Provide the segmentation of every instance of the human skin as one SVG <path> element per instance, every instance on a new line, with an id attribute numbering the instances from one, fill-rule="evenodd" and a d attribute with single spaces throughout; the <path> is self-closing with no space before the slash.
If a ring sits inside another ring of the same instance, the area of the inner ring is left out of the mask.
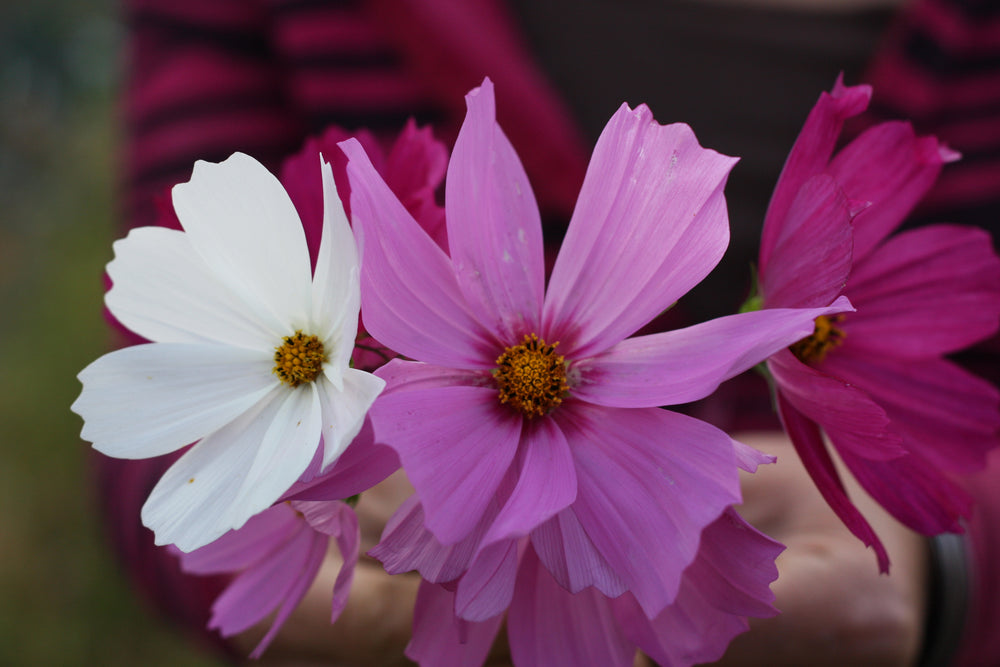
<path id="1" fill-rule="evenodd" d="M 845 477 L 849 493 L 881 537 L 891 558 L 890 575 L 880 575 L 872 552 L 850 534 L 821 497 L 783 433 L 737 433 L 736 439 L 778 457 L 778 461 L 742 478 L 744 501 L 738 510 L 751 524 L 788 547 L 777 559 L 779 577 L 772 585 L 780 615 L 769 619 L 750 619 L 750 631 L 734 638 L 720 666 L 780 665 L 914 665 L 922 642 L 927 564 L 926 539 L 898 523 Z M 387 576 L 375 560 L 361 556 L 348 603 L 337 623 L 330 626 L 330 592 L 341 562 L 332 549 L 315 583 L 258 664 L 269 667 L 409 665 L 403 654 L 409 635 L 419 578 L 414 574 Z M 362 496 L 358 509 L 362 533 L 362 554 L 376 543 L 388 517 L 411 490 L 405 478 L 398 473 Z M 264 624 L 232 639 L 238 653 L 247 655 L 268 627 Z M 506 638 L 501 636 L 487 665 L 509 665 Z M 641 655 L 636 657 L 636 666 L 653 664 Z"/>

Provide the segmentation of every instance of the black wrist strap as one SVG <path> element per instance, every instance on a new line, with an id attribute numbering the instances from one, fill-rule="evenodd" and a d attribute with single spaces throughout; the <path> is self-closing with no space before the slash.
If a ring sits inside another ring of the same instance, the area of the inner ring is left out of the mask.
<path id="1" fill-rule="evenodd" d="M 945 667 L 950 664 L 960 644 L 965 625 L 971 594 L 971 573 L 968 560 L 966 536 L 961 534 L 943 533 L 929 539 L 928 597 L 923 646 L 917 667 Z"/>

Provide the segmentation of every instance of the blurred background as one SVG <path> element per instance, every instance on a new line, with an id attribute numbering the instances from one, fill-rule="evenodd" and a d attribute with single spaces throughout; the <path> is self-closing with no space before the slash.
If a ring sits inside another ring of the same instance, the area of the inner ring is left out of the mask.
<path id="1" fill-rule="evenodd" d="M 75 374 L 107 349 L 107 333 L 101 314 L 103 264 L 110 260 L 116 225 L 113 200 L 116 163 L 115 95 L 119 77 L 121 36 L 116 4 L 108 0 L 36 0 L 0 3 L 0 376 L 4 385 L 0 391 L 0 665 L 214 665 L 132 594 L 102 540 L 87 471 L 87 445 L 78 438 L 82 421 L 68 410 L 80 387 Z"/>

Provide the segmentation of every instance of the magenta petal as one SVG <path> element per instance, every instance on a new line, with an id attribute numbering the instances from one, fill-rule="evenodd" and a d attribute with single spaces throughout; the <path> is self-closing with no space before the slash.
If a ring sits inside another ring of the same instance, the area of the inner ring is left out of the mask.
<path id="1" fill-rule="evenodd" d="M 775 308 L 824 306 L 831 303 L 844 290 L 851 267 L 853 240 L 850 214 L 847 201 L 836 182 L 830 176 L 820 175 L 805 182 L 792 203 L 767 264 L 761 264 L 759 268 L 759 286 L 767 307 Z"/>
<path id="2" fill-rule="evenodd" d="M 578 495 L 572 509 L 595 547 L 633 593 L 649 617 L 655 616 L 675 598 L 683 570 L 694 560 L 702 530 L 740 497 L 737 468 L 731 439 L 724 432 L 698 420 L 662 409 L 609 409 L 577 404 L 572 411 L 562 410 L 560 423 L 577 461 Z"/>
<path id="3" fill-rule="evenodd" d="M 943 359 L 927 359 L 915 362 L 882 356 L 856 355 L 846 347 L 828 360 L 827 367 L 840 378 L 863 389 L 872 396 L 891 418 L 894 429 L 904 437 L 904 445 L 908 451 L 930 461 L 935 468 L 946 471 L 968 473 L 982 468 L 989 452 L 1000 444 L 1000 395 L 993 384 L 968 372 L 951 362 Z"/>
<path id="4" fill-rule="evenodd" d="M 612 568 L 596 549 L 580 524 L 572 508 L 567 508 L 532 532 L 531 541 L 536 554 L 559 585 L 574 594 L 588 587 L 593 586 L 608 597 L 617 597 L 628 589 Z"/>
<path id="5" fill-rule="evenodd" d="M 514 459 L 521 433 L 522 418 L 498 404 L 495 389 L 484 387 L 447 386 L 439 388 L 391 393 L 378 397 L 370 412 L 377 439 L 395 448 L 426 512 L 427 526 L 441 542 L 447 544 L 457 542 L 467 535 L 478 522 Z"/>
<path id="6" fill-rule="evenodd" d="M 744 522 L 734 511 L 729 510 L 705 530 L 698 558 L 685 573 L 677 600 L 653 620 L 647 619 L 631 594 L 612 601 L 615 615 L 627 637 L 662 667 L 713 662 L 721 658 L 733 637 L 748 629 L 746 616 L 771 617 L 778 613 L 770 603 L 775 598 L 768 585 L 779 576 L 774 560 L 784 547 L 763 535 Z"/>
<path id="7" fill-rule="evenodd" d="M 907 455 L 891 461 L 871 461 L 848 454 L 841 458 L 861 485 L 876 501 L 902 523 L 915 531 L 930 535 L 946 532 L 964 532 L 959 518 L 969 518 L 972 510 L 972 498 L 944 474 L 941 469 L 915 455 Z"/>
<path id="8" fill-rule="evenodd" d="M 481 623 L 470 622 L 454 617 L 454 594 L 439 585 L 421 581 L 414 610 L 413 634 L 405 652 L 406 656 L 424 666 L 459 667 L 479 667 L 484 663 L 498 632 L 504 617 L 500 615 Z"/>
<path id="9" fill-rule="evenodd" d="M 993 251 L 989 233 L 980 229 L 947 225 L 935 225 L 899 233 L 874 250 L 852 273 L 848 292 L 859 313 L 845 319 L 843 327 L 851 347 L 877 358 L 882 356 L 918 358 L 956 351 L 995 333 L 1000 322 L 1000 261 Z"/>
<path id="10" fill-rule="evenodd" d="M 444 209 L 437 204 L 436 191 L 444 179 L 448 161 L 448 152 L 444 144 L 434 138 L 430 127 L 418 127 L 411 117 L 388 153 L 383 170 L 387 184 L 430 237 L 442 248 L 447 249 Z"/>
<path id="11" fill-rule="evenodd" d="M 553 419 L 543 419 L 525 424 L 519 456 L 519 476 L 516 487 L 484 538 L 484 544 L 511 538 L 523 537 L 574 501 L 577 493 L 577 480 L 572 453 L 562 432 Z"/>
<path id="12" fill-rule="evenodd" d="M 492 544 L 481 550 L 466 572 L 459 581 L 456 589 L 455 608 L 456 615 L 467 620 L 476 622 L 485 621 L 506 611 L 513 595 L 518 565 L 518 540 L 504 540 Z"/>
<path id="13" fill-rule="evenodd" d="M 779 411 L 784 427 L 807 471 L 823 497 L 834 512 L 851 532 L 867 546 L 872 547 L 876 554 L 880 571 L 887 574 L 889 566 L 888 554 L 872 528 L 848 497 L 831 458 L 827 451 L 820 432 L 815 422 L 811 421 L 790 404 L 783 393 L 779 391 L 777 399 Z"/>
<path id="14" fill-rule="evenodd" d="M 508 616 L 508 634 L 513 662 L 520 667 L 578 667 L 586 665 L 605 667 L 631 667 L 636 649 L 624 636 L 612 614 L 609 600 L 593 589 L 587 589 L 574 595 L 560 587 L 544 568 L 531 549 L 526 549 L 518 575 L 515 593 Z"/>
<path id="15" fill-rule="evenodd" d="M 574 395 L 591 403 L 615 407 L 649 407 L 680 404 L 704 398 L 717 388 L 720 383 L 756 365 L 768 357 L 813 333 L 815 318 L 820 315 L 843 312 L 851 307 L 845 298 L 840 298 L 833 306 L 813 309 L 768 309 L 723 317 L 683 329 L 627 339 L 601 355 L 573 364 L 572 371 L 579 374 L 580 381 L 573 389 Z"/>
<path id="16" fill-rule="evenodd" d="M 849 449 L 869 459 L 887 460 L 903 455 L 906 451 L 902 446 L 900 436 L 890 428 L 890 421 L 884 410 L 860 388 L 802 363 L 787 350 L 771 357 L 768 367 L 785 400 L 799 412 L 822 426 L 830 435 L 837 434 L 841 449 Z"/>
<path id="17" fill-rule="evenodd" d="M 854 257 L 856 263 L 862 261 L 877 244 L 902 223 L 915 206 L 935 182 L 943 164 L 940 144 L 934 137 L 916 137 L 909 123 L 899 121 L 882 123 L 868 129 L 837 153 L 828 167 L 828 173 L 834 177 L 848 197 L 854 200 L 871 202 L 870 206 L 858 214 L 854 222 Z"/>
<path id="18" fill-rule="evenodd" d="M 844 87 L 839 78 L 832 93 L 823 93 L 811 111 L 785 163 L 768 207 L 761 240 L 760 266 L 768 265 L 793 201 L 806 181 L 824 171 L 833 153 L 845 121 L 866 109 L 871 96 L 871 86 Z"/>
<path id="19" fill-rule="evenodd" d="M 544 288 L 544 260 L 540 215 L 526 174 L 513 148 L 496 123 L 493 83 L 488 79 L 466 96 L 468 112 L 454 147 L 446 181 L 447 224 L 450 253 L 461 290 L 479 319 L 506 344 L 517 344 L 524 334 L 538 331 Z"/>
<path id="20" fill-rule="evenodd" d="M 607 124 L 596 145 L 574 214 L 551 276 L 544 309 L 544 338 L 549 342 L 561 341 L 561 353 L 578 358 L 597 353 L 620 341 L 654 318 L 706 276 L 720 259 L 728 243 L 729 231 L 723 188 L 735 160 L 701 147 L 690 128 L 681 124 L 659 126 L 646 106 L 631 110 L 624 104 Z"/>
<path id="21" fill-rule="evenodd" d="M 384 345 L 405 355 L 422 361 L 466 368 L 481 368 L 491 366 L 497 345 L 469 311 L 448 257 L 419 226 L 375 171 L 360 145 L 353 139 L 340 145 L 349 158 L 348 171 L 352 189 L 351 196 L 352 217 L 362 259 L 361 286 L 365 328 Z"/>

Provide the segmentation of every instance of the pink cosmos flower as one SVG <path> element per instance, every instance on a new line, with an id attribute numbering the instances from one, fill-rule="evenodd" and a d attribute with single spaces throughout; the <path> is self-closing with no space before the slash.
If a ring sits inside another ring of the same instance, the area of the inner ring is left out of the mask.
<path id="1" fill-rule="evenodd" d="M 927 534 L 962 530 L 958 518 L 968 515 L 970 500 L 950 479 L 951 473 L 966 473 L 983 466 L 986 453 L 998 444 L 998 395 L 995 388 L 942 357 L 995 333 L 1000 319 L 1000 266 L 985 231 L 940 224 L 890 236 L 932 185 L 943 163 L 958 157 L 932 137 L 917 137 L 908 123 L 894 122 L 873 126 L 834 155 L 834 147 L 846 119 L 866 109 L 871 92 L 867 86 L 844 87 L 839 79 L 831 94 L 820 96 L 789 156 L 767 212 L 760 251 L 760 286 L 764 307 L 817 307 L 846 294 L 857 312 L 818 318 L 813 336 L 772 357 L 767 364 L 778 388 L 778 408 L 789 436 L 828 503 L 857 537 L 875 549 L 881 570 L 888 570 L 888 559 L 882 544 L 847 496 L 822 437 L 824 432 L 846 466 L 868 493 L 905 525 Z"/>
<path id="2" fill-rule="evenodd" d="M 394 360 L 378 371 L 388 389 L 371 413 L 377 439 L 395 448 L 416 490 L 428 529 L 442 545 L 471 545 L 479 573 L 471 579 L 489 586 L 491 568 L 511 568 L 511 545 L 558 516 L 555 530 L 574 578 L 570 590 L 598 584 L 632 594 L 650 619 L 676 599 L 683 572 L 696 557 L 702 531 L 739 498 L 738 461 L 754 458 L 722 432 L 698 420 L 657 407 L 699 399 L 715 389 L 719 383 L 812 331 L 814 317 L 848 307 L 764 311 L 723 318 L 686 329 L 625 340 L 700 281 L 719 260 L 729 239 L 723 187 L 734 160 L 700 147 L 687 125 L 659 126 L 646 107 L 619 109 L 597 143 L 578 203 L 546 291 L 540 216 L 529 183 L 514 150 L 496 124 L 492 83 L 488 81 L 467 96 L 468 112 L 449 165 L 446 186 L 446 219 L 450 257 L 424 233 L 379 177 L 357 142 L 345 141 L 354 225 L 362 248 L 363 311 L 367 328 L 379 341 L 414 361 Z M 470 586 L 470 608 L 462 616 L 490 618 L 503 604 Z M 568 538 L 583 530 L 593 547 L 587 550 Z"/>

